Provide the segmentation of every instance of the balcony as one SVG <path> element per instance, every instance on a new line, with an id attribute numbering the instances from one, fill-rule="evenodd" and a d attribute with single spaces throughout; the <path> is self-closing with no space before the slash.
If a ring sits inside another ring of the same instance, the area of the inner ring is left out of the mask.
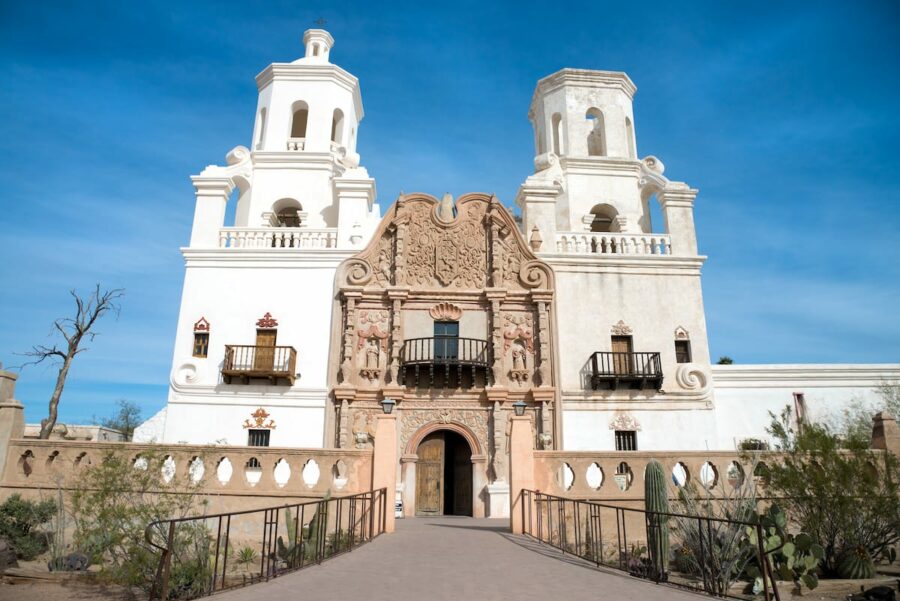
<path id="1" fill-rule="evenodd" d="M 670 236 L 662 234 L 632 234 L 610 233 L 572 232 L 561 232 L 556 234 L 556 252 L 564 254 L 581 254 L 588 255 L 592 254 L 615 255 L 672 255 Z"/>
<path id="2" fill-rule="evenodd" d="M 259 228 L 227 227 L 220 230 L 219 243 L 220 248 L 282 249 L 328 249 L 337 247 L 337 228 L 319 229 L 312 229 L 301 227 L 275 227 Z"/>
<path id="3" fill-rule="evenodd" d="M 590 356 L 591 380 L 591 386 L 593 390 L 618 390 L 622 389 L 659 390 L 662 386 L 663 378 L 659 353 L 651 352 L 595 352 Z"/>
<path id="4" fill-rule="evenodd" d="M 455 388 L 470 388 L 474 386 L 485 386 L 489 383 L 490 371 L 490 361 L 487 341 L 476 338 L 440 337 L 418 338 L 405 340 L 401 352 L 400 380 L 404 385 L 418 387 L 423 384 L 432 387 Z"/>
<path id="5" fill-rule="evenodd" d="M 277 346 L 226 345 L 225 350 L 225 358 L 221 374 L 226 384 L 231 384 L 234 378 L 239 378 L 241 383 L 249 384 L 251 379 L 267 379 L 274 384 L 285 383 L 289 385 L 294 385 L 296 370 L 296 351 L 293 347 Z"/>

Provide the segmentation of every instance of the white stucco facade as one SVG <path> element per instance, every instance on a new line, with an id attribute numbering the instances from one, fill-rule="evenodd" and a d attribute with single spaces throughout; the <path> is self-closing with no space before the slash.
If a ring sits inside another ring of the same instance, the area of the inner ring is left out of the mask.
<path id="1" fill-rule="evenodd" d="M 638 157 L 632 101 L 637 88 L 625 73 L 564 69 L 539 81 L 528 113 L 535 132 L 535 171 L 522 184 L 515 201 L 521 211 L 521 234 L 551 271 L 556 286 L 550 312 L 552 388 L 549 376 L 539 377 L 548 389 L 535 397 L 558 417 L 544 444 L 568 450 L 616 450 L 616 431 L 635 432 L 640 450 L 733 449 L 741 439 L 764 438 L 769 414 L 795 402 L 793 392 L 803 392 L 809 418 L 832 414 L 853 398 L 876 402 L 876 387 L 887 381 L 900 381 L 900 365 L 816 365 L 712 366 L 710 360 L 701 282 L 705 256 L 699 254 L 693 216 L 696 189 L 667 177 L 662 161 L 653 156 Z M 224 166 L 210 166 L 192 178 L 197 193 L 190 245 L 184 248 L 185 278 L 176 334 L 167 408 L 136 431 L 136 441 L 245 444 L 254 425 L 267 429 L 271 446 L 319 447 L 335 445 L 341 401 L 334 387 L 341 353 L 333 346 L 346 324 L 341 324 L 335 275 L 370 242 L 382 219 L 374 184 L 355 150 L 364 111 L 358 79 L 330 62 L 334 40 L 323 30 L 306 31 L 304 56 L 291 63 L 269 65 L 256 79 L 259 95 L 252 141 L 229 152 Z M 424 305 L 407 308 L 393 334 L 408 339 L 433 336 L 434 314 Z M 488 315 L 468 308 L 458 320 L 460 338 L 488 339 L 492 328 Z M 659 203 L 664 223 L 651 222 L 651 203 Z M 225 223 L 227 202 L 236 202 L 235 223 Z M 432 396 L 451 400 L 460 391 L 446 390 Z M 365 432 L 343 432 L 346 439 L 365 439 Z M 493 412 L 510 409 L 493 397 Z M 374 366 L 386 360 L 375 351 Z M 492 447 L 501 435 L 491 430 Z M 261 423 L 251 414 L 266 413 Z"/>

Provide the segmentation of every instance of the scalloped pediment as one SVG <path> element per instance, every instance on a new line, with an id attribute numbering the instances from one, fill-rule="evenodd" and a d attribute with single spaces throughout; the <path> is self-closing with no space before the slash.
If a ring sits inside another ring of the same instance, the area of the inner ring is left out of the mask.
<path id="1" fill-rule="evenodd" d="M 370 244 L 353 258 L 344 263 L 340 285 L 385 287 L 390 286 L 406 286 L 416 289 L 447 289 L 470 290 L 490 287 L 519 288 L 552 288 L 552 272 L 546 264 L 536 258 L 521 235 L 511 214 L 495 197 L 478 193 L 461 196 L 455 204 L 449 194 L 440 200 L 426 194 L 402 195 L 384 218 Z"/>

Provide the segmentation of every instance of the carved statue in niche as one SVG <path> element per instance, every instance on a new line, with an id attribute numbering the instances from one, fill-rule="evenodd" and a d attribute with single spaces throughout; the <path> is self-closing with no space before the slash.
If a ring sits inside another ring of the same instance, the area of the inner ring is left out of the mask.
<path id="1" fill-rule="evenodd" d="M 530 367 L 534 362 L 529 358 L 534 356 L 534 341 L 533 318 L 529 313 L 503 313 L 503 337 L 504 341 L 503 348 L 504 356 L 508 356 L 509 374 L 510 380 L 520 384 L 526 383 L 530 378 Z"/>
<path id="2" fill-rule="evenodd" d="M 382 372 L 381 365 L 383 364 L 381 354 L 387 352 L 388 326 L 388 310 L 360 310 L 359 315 L 359 325 L 357 329 L 358 340 L 357 347 L 357 363 L 360 369 L 360 375 L 371 384 L 379 380 Z"/>
<path id="3" fill-rule="evenodd" d="M 525 342 L 518 338 L 512 345 L 512 368 L 510 372 L 510 379 L 520 384 L 527 382 L 529 378 L 529 371 L 527 367 L 527 355 L 525 347 Z"/>
<path id="4" fill-rule="evenodd" d="M 360 372 L 362 377 L 368 379 L 370 383 L 377 381 L 380 377 L 381 373 L 380 364 L 380 346 L 377 338 L 369 338 L 365 345 L 365 352 L 363 357 L 364 365 Z"/>

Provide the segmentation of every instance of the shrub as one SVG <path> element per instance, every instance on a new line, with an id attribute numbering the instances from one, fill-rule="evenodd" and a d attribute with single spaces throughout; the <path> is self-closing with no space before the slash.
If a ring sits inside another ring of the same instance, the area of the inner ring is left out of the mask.
<path id="1" fill-rule="evenodd" d="M 24 499 L 18 494 L 13 494 L 0 505 L 0 537 L 6 538 L 10 542 L 19 558 L 30 561 L 48 549 L 50 538 L 48 534 L 37 529 L 42 525 L 50 521 L 57 511 L 57 504 L 51 500 L 36 502 Z"/>
<path id="2" fill-rule="evenodd" d="M 161 553 L 145 541 L 145 528 L 153 521 L 182 517 L 202 506 L 195 493 L 200 483 L 191 483 L 188 473 L 176 474 L 167 484 L 160 476 L 164 457 L 151 453 L 143 454 L 140 464 L 121 454 L 109 453 L 102 460 L 87 467 L 78 475 L 72 495 L 71 506 L 76 546 L 102 565 L 101 575 L 116 583 L 151 590 Z M 205 524 L 188 521 L 176 527 L 170 580 L 171 598 L 192 598 L 207 587 L 211 574 L 209 563 L 211 540 Z M 153 533 L 154 542 L 161 547 L 166 547 L 167 526 Z"/>
<path id="3" fill-rule="evenodd" d="M 676 556 L 680 571 L 700 576 L 705 592 L 720 596 L 725 595 L 733 583 L 741 577 L 748 563 L 756 554 L 756 549 L 749 543 L 745 523 L 753 523 L 756 517 L 757 492 L 753 478 L 745 478 L 738 486 L 727 486 L 722 482 L 715 488 L 699 489 L 692 483 L 678 488 L 678 500 L 673 511 L 688 517 L 673 517 L 675 527 L 672 534 L 680 543 Z"/>
<path id="4" fill-rule="evenodd" d="M 894 547 L 900 540 L 900 492 L 897 485 L 900 472 L 897 458 L 889 453 L 878 452 L 856 445 L 849 449 L 841 448 L 847 442 L 827 425 L 804 422 L 799 430 L 794 428 L 791 409 L 787 407 L 778 418 L 774 414 L 768 431 L 776 442 L 776 447 L 783 452 L 783 462 L 771 464 L 763 479 L 768 494 L 781 498 L 780 502 L 791 520 L 824 547 L 823 572 L 830 577 L 837 574 L 838 563 L 842 556 L 860 546 L 875 560 L 894 558 Z"/>

